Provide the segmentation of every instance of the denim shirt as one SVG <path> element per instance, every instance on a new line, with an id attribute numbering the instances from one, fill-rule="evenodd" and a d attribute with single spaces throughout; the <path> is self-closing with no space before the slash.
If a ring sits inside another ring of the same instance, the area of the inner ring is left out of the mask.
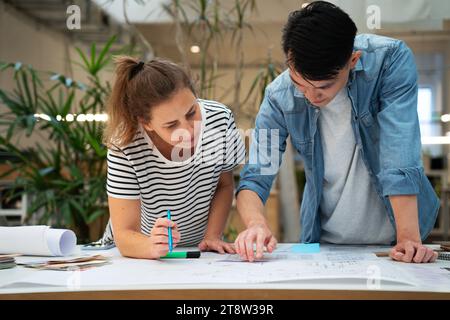
<path id="1" fill-rule="evenodd" d="M 388 196 L 399 195 L 417 195 L 420 234 L 423 241 L 433 228 L 439 210 L 439 201 L 424 171 L 421 159 L 421 148 L 420 131 L 417 110 L 417 70 L 412 52 L 402 41 L 381 36 L 361 34 L 355 38 L 354 50 L 362 53 L 357 65 L 351 71 L 347 85 L 347 91 L 352 107 L 352 118 L 351 123 L 356 142 L 361 148 L 361 155 L 378 194 L 384 203 L 388 216 L 395 229 L 395 220 Z M 301 242 L 319 242 L 321 233 L 320 206 L 322 194 L 324 174 L 324 165 L 320 131 L 317 126 L 320 108 L 313 106 L 293 84 L 286 69 L 266 89 L 264 99 L 257 116 L 251 144 L 248 163 L 243 168 L 237 192 L 246 189 L 254 191 L 265 204 L 286 147 L 286 139 L 290 136 L 293 146 L 298 152 L 304 163 L 306 180 L 301 207 Z"/>

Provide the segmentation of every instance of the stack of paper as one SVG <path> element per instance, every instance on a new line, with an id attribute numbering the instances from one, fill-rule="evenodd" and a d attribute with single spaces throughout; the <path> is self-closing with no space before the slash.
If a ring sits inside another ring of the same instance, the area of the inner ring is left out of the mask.
<path id="1" fill-rule="evenodd" d="M 0 269 L 7 269 L 12 268 L 16 266 L 15 256 L 18 256 L 14 254 L 10 254 L 12 255 L 0 255 Z"/>
<path id="2" fill-rule="evenodd" d="M 78 270 L 80 271 L 92 268 L 93 267 L 101 266 L 109 263 L 109 258 L 101 255 L 96 255 L 94 256 L 84 257 L 67 260 L 53 260 L 40 262 L 26 263 L 17 263 L 25 267 L 38 269 L 43 270 L 48 270 L 71 271 Z"/>

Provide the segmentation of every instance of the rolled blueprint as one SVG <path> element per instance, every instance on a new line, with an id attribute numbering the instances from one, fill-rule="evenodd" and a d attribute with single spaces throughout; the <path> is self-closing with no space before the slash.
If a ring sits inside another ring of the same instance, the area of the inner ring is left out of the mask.
<path id="1" fill-rule="evenodd" d="M 65 256 L 70 254 L 75 250 L 77 241 L 75 233 L 73 231 L 66 229 L 53 229 L 48 226 L 42 225 L 40 226 L 4 227 L 0 227 L 0 254 L 10 254 L 15 253 L 27 255 L 46 256 Z"/>

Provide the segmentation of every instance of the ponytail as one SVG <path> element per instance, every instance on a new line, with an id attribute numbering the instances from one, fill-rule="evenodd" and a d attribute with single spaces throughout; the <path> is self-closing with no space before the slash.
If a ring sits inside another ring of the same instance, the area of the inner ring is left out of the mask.
<path id="1" fill-rule="evenodd" d="M 150 108 L 169 99 L 179 90 L 184 88 L 188 88 L 195 94 L 191 80 L 185 71 L 175 63 L 157 58 L 146 63 L 129 56 L 119 56 L 115 58 L 116 70 L 115 81 L 107 106 L 108 121 L 105 128 L 103 136 L 103 141 L 108 148 L 115 147 L 123 147 L 132 142 L 138 130 L 140 121 L 147 122 L 151 119 Z"/>

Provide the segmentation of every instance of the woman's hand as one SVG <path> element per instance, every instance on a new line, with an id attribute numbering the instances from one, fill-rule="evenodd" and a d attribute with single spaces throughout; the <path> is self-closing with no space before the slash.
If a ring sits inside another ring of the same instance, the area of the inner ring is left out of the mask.
<path id="1" fill-rule="evenodd" d="M 233 254 L 235 253 L 235 250 L 233 244 L 225 242 L 218 238 L 213 239 L 209 239 L 205 238 L 206 239 L 202 240 L 198 247 L 201 251 L 214 251 L 219 253 L 222 254 L 226 253 Z"/>
<path id="2" fill-rule="evenodd" d="M 178 231 L 177 224 L 172 221 L 165 218 L 158 218 L 155 223 L 151 231 L 150 238 L 149 236 L 150 243 L 151 259 L 158 259 L 163 256 L 164 256 L 169 252 L 168 239 L 168 227 L 172 227 L 172 233 L 173 247 L 176 246 L 180 239 L 180 234 Z"/>

